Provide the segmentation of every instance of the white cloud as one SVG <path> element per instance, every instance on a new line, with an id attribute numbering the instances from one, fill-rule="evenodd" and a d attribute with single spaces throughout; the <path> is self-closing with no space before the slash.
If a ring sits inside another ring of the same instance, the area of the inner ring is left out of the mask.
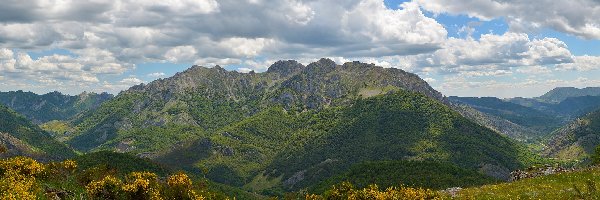
<path id="1" fill-rule="evenodd" d="M 133 77 L 129 77 L 124 79 L 118 82 L 120 83 L 132 86 L 135 85 L 137 85 L 145 82 L 137 78 Z"/>
<path id="2" fill-rule="evenodd" d="M 249 68 L 238 68 L 237 71 L 244 73 L 248 73 L 254 70 L 251 69 Z"/>
<path id="3" fill-rule="evenodd" d="M 558 31 L 567 33 L 589 39 L 600 39 L 600 23 L 597 22 L 600 17 L 600 1 L 594 0 L 573 0 L 567 1 L 545 0 L 539 0 L 534 2 L 526 0 L 415 0 L 425 9 L 435 13 L 464 14 L 484 20 L 488 20 L 496 18 L 502 18 L 506 20 L 512 31 L 527 32 L 534 30 L 540 30 L 544 28 L 551 28 Z"/>
<path id="4" fill-rule="evenodd" d="M 149 77 L 157 78 L 166 76 L 166 74 L 162 72 L 153 72 L 155 73 L 151 73 L 146 76 L 150 76 Z"/>
<path id="5" fill-rule="evenodd" d="M 539 66 L 525 66 L 527 67 L 523 67 L 516 70 L 517 72 L 527 74 L 548 74 L 552 73 L 552 70 L 547 67 Z"/>
<path id="6" fill-rule="evenodd" d="M 584 71 L 588 71 L 600 69 L 600 57 L 596 56 L 591 56 L 585 55 L 583 56 L 576 56 L 573 63 L 569 63 L 561 64 L 557 65 L 557 70 L 562 71 L 567 70 Z"/>
<path id="7" fill-rule="evenodd" d="M 171 49 L 166 52 L 164 56 L 167 61 L 175 63 L 182 62 L 184 62 L 194 60 L 195 56 L 196 56 L 197 52 L 195 48 L 191 46 L 179 46 Z"/>
<path id="8" fill-rule="evenodd" d="M 408 62 L 413 66 L 417 66 L 416 70 L 432 70 L 442 73 L 458 73 L 471 76 L 486 76 L 505 75 L 510 74 L 513 69 L 532 66 L 542 66 L 558 64 L 570 63 L 574 62 L 574 57 L 563 42 L 554 38 L 531 39 L 525 34 L 508 32 L 502 35 L 486 34 L 481 35 L 479 41 L 467 36 L 467 39 L 451 38 L 443 44 L 441 49 L 429 54 L 423 54 L 401 58 L 404 62 Z"/>

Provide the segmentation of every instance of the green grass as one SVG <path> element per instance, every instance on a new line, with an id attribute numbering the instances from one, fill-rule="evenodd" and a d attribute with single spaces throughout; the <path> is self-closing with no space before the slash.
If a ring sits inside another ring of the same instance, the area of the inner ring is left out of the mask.
<path id="1" fill-rule="evenodd" d="M 270 177 L 264 175 L 264 173 L 259 173 L 261 174 L 256 175 L 251 182 L 243 186 L 243 188 L 249 191 L 259 192 L 263 190 L 271 188 L 276 187 L 280 184 L 282 180 L 282 176 L 274 178 L 270 178 Z"/>
<path id="2" fill-rule="evenodd" d="M 459 199 L 594 199 L 600 197 L 600 192 L 598 186 L 600 186 L 600 168 L 596 167 L 582 171 L 557 174 L 534 178 L 521 180 L 509 183 L 505 183 L 465 189 L 459 193 Z M 593 189 L 589 188 L 589 183 L 595 183 Z"/>

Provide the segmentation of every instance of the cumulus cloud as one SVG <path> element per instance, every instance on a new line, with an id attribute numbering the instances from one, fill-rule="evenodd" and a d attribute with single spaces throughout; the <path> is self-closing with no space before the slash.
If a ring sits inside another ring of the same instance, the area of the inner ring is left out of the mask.
<path id="1" fill-rule="evenodd" d="M 600 1 L 594 0 L 572 0 L 568 1 L 540 0 L 534 2 L 526 0 L 415 0 L 425 9 L 435 13 L 464 14 L 484 20 L 490 20 L 496 18 L 504 18 L 508 23 L 511 30 L 516 31 L 525 32 L 537 29 L 549 28 L 588 39 L 600 39 L 600 23 L 597 22 L 600 17 Z"/>
<path id="2" fill-rule="evenodd" d="M 402 58 L 403 62 L 408 62 L 422 70 L 434 70 L 440 73 L 458 73 L 470 76 L 483 76 L 506 75 L 512 73 L 512 69 L 531 66 L 541 66 L 570 63 L 574 62 L 574 57 L 568 49 L 565 43 L 555 38 L 530 39 L 527 34 L 508 32 L 502 35 L 488 34 L 483 34 L 478 40 L 468 37 L 466 39 L 450 38 L 447 42 L 443 44 L 441 49 L 429 54 L 424 54 Z"/>
<path id="3" fill-rule="evenodd" d="M 0 52 L 0 73 L 4 78 L 4 82 L 8 83 L 27 82 L 26 85 L 18 84 L 27 88 L 36 89 L 46 89 L 53 92 L 53 88 L 68 88 L 67 90 L 72 91 L 75 89 L 85 89 L 90 90 L 93 85 L 100 83 L 99 76 L 120 74 L 135 67 L 133 64 L 122 63 L 116 60 L 110 52 L 92 49 L 79 52 L 81 56 L 76 56 L 55 54 L 39 57 L 34 59 L 26 53 L 19 51 L 15 51 L 1 47 Z"/>
<path id="4" fill-rule="evenodd" d="M 596 70 L 600 69 L 600 57 L 596 56 L 591 56 L 586 55 L 582 56 L 576 56 L 574 59 L 575 62 L 562 64 L 557 65 L 557 70 L 562 71 L 568 70 L 581 71 L 587 71 Z"/>

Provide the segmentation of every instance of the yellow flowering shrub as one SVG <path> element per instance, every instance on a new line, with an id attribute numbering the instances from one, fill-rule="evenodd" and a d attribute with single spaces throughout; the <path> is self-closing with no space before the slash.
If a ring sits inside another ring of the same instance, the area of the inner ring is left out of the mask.
<path id="1" fill-rule="evenodd" d="M 48 179 L 57 179 L 61 180 L 74 173 L 77 167 L 77 163 L 75 161 L 71 160 L 66 160 L 62 162 L 51 162 L 47 164 L 46 165 L 44 172 L 42 177 Z"/>
<path id="2" fill-rule="evenodd" d="M 30 158 L 24 157 L 14 157 L 0 161 L 0 168 L 2 171 L 2 176 L 0 180 L 0 199 L 36 199 L 36 194 L 40 191 L 36 180 L 36 176 L 46 169 L 44 165 Z"/>
<path id="3" fill-rule="evenodd" d="M 115 177 L 109 175 L 98 181 L 92 181 L 86 186 L 86 190 L 89 196 L 93 198 L 102 199 L 119 199 L 122 193 L 122 181 Z"/>
<path id="4" fill-rule="evenodd" d="M 132 199 L 141 199 L 158 200 L 162 199 L 160 192 L 160 185 L 158 181 L 158 177 L 156 174 L 149 172 L 132 172 L 126 176 L 126 182 L 122 188 L 125 193 Z"/>
<path id="5" fill-rule="evenodd" d="M 52 199 L 58 198 L 65 199 L 77 198 L 90 199 L 111 199 L 126 200 L 131 199 L 140 200 L 187 199 L 192 200 L 219 199 L 216 194 L 209 191 L 202 190 L 200 185 L 194 185 L 189 176 L 182 172 L 174 174 L 165 179 L 159 178 L 157 174 L 150 172 L 133 172 L 121 177 L 116 175 L 116 171 L 105 167 L 99 166 L 82 171 L 77 171 L 77 163 L 71 159 L 60 162 L 51 162 L 47 164 L 42 164 L 31 158 L 23 157 L 14 157 L 0 160 L 0 199 L 17 200 Z"/>
<path id="6" fill-rule="evenodd" d="M 182 172 L 178 172 L 180 173 L 177 173 L 168 177 L 167 182 L 168 186 L 174 188 L 181 188 L 190 189 L 192 186 L 192 182 L 188 175 Z"/>
<path id="7" fill-rule="evenodd" d="M 182 172 L 180 172 L 175 174 L 168 177 L 167 180 L 167 184 L 168 188 L 165 190 L 166 196 L 167 194 L 168 199 L 204 199 L 202 196 L 197 194 L 193 189 L 193 184 L 191 180 L 188 175 Z"/>
<path id="8" fill-rule="evenodd" d="M 377 185 L 371 185 L 366 188 L 362 189 L 355 189 L 351 183 L 344 182 L 339 185 L 334 186 L 322 196 L 311 194 L 306 195 L 304 199 L 311 200 L 317 200 L 321 199 L 334 200 L 360 200 L 364 199 L 381 200 L 404 199 L 419 199 L 423 200 L 428 199 L 442 199 L 442 196 L 437 193 L 437 192 L 427 189 L 404 187 L 391 187 L 384 190 L 380 190 Z"/>
<path id="9" fill-rule="evenodd" d="M 36 179 L 33 177 L 28 177 L 20 174 L 16 174 L 12 172 L 8 172 L 10 173 L 5 173 L 0 182 L 0 199 L 13 200 L 27 200 L 32 199 L 30 200 L 36 199 L 36 194 L 39 190 L 37 186 Z"/>
<path id="10" fill-rule="evenodd" d="M 26 176 L 35 176 L 41 173 L 45 168 L 45 166 L 31 158 L 25 157 L 19 157 L 21 156 L 17 157 L 10 158 L 0 161 L 0 167 L 4 172 L 5 173 L 12 172 Z"/>

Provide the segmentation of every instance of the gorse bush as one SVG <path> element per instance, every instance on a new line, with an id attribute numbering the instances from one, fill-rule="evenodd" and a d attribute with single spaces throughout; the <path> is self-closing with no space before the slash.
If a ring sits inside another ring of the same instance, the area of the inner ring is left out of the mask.
<path id="1" fill-rule="evenodd" d="M 191 178 L 182 172 L 163 178 L 152 172 L 132 172 L 120 177 L 114 170 L 100 166 L 78 171 L 76 161 L 68 160 L 60 162 L 40 163 L 29 157 L 14 157 L 0 160 L 0 199 L 26 200 L 31 199 L 77 199 L 81 198 L 86 199 L 138 200 L 187 199 L 191 200 L 204 199 L 227 199 L 227 197 L 219 196 L 215 193 L 207 190 L 204 184 L 194 184 Z"/>
<path id="2" fill-rule="evenodd" d="M 305 196 L 305 199 L 310 200 L 361 200 L 366 199 L 381 200 L 404 199 L 442 199 L 443 196 L 432 190 L 427 189 L 404 187 L 403 186 L 397 187 L 390 187 L 383 190 L 374 184 L 362 189 L 356 189 L 350 182 L 344 182 L 340 184 L 332 186 L 333 187 L 322 195 L 309 194 Z"/>
<path id="3" fill-rule="evenodd" d="M 39 189 L 36 178 L 39 175 L 45 170 L 45 166 L 30 158 L 22 157 L 15 157 L 0 161 L 1 176 L 0 183 L 0 199 L 36 199 L 36 194 L 38 193 Z"/>

